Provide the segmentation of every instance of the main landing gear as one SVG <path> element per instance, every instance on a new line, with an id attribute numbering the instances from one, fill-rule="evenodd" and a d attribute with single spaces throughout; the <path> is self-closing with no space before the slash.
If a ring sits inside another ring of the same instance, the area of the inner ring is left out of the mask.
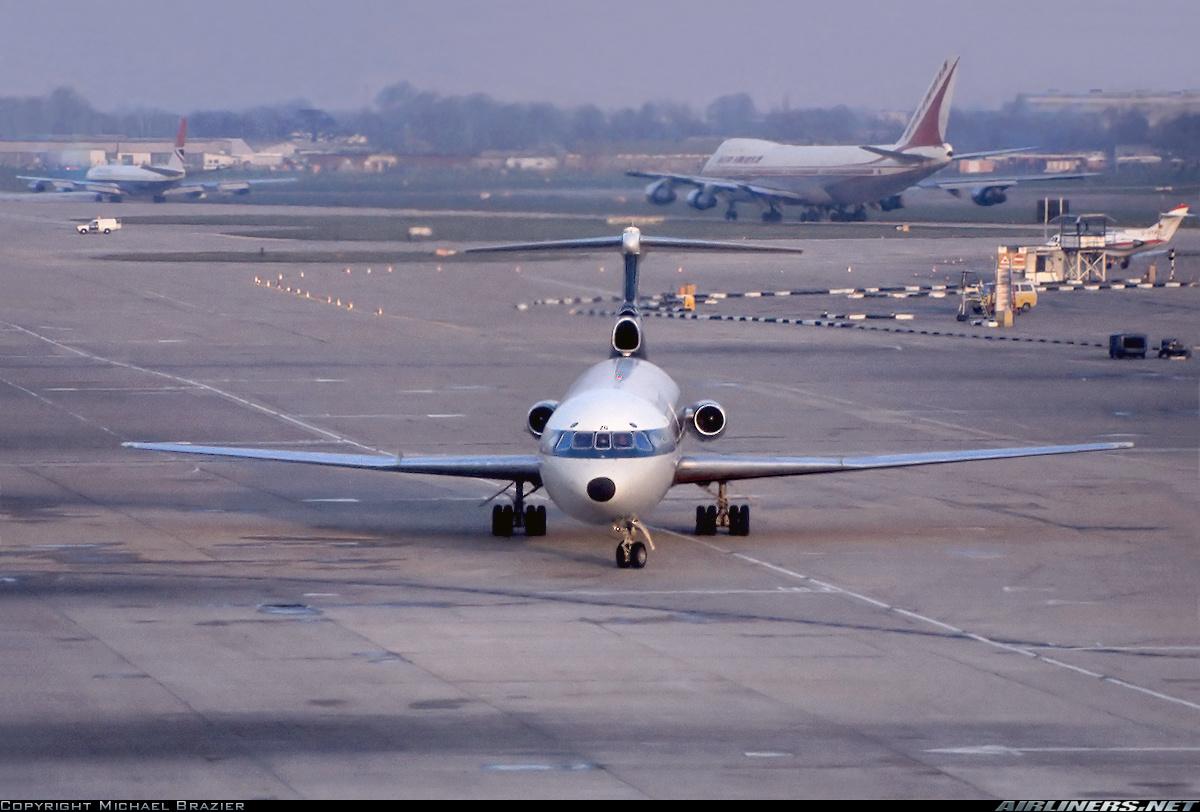
<path id="1" fill-rule="evenodd" d="M 616 563 L 619 568 L 627 568 L 640 569 L 645 567 L 648 559 L 647 544 L 650 549 L 654 549 L 653 541 L 646 527 L 635 518 L 621 521 L 613 524 L 613 530 L 621 536 L 621 540 L 616 549 Z M 634 539 L 638 532 L 645 538 L 645 544 Z"/>
<path id="2" fill-rule="evenodd" d="M 502 537 L 512 537 L 515 528 L 523 528 L 527 537 L 545 536 L 547 529 L 546 507 L 542 505 L 533 506 L 524 504 L 525 497 L 533 493 L 537 488 L 525 493 L 525 481 L 514 482 L 515 490 L 511 505 L 494 505 L 492 511 L 492 535 Z"/>
<path id="3" fill-rule="evenodd" d="M 864 206 L 860 205 L 851 209 L 840 207 L 833 209 L 830 213 L 830 219 L 835 222 L 863 222 L 867 220 L 867 213 Z"/>
<path id="4" fill-rule="evenodd" d="M 724 217 L 726 221 L 737 221 L 738 216 L 735 205 L 731 202 L 726 209 Z"/>
<path id="5" fill-rule="evenodd" d="M 764 223 L 777 223 L 782 222 L 783 218 L 782 212 L 773 206 L 763 211 L 761 215 L 761 218 Z"/>
<path id="6" fill-rule="evenodd" d="M 726 482 L 718 482 L 717 505 L 700 506 L 696 508 L 695 536 L 715 536 L 718 527 L 726 527 L 731 536 L 748 536 L 750 531 L 750 505 L 729 505 Z"/>

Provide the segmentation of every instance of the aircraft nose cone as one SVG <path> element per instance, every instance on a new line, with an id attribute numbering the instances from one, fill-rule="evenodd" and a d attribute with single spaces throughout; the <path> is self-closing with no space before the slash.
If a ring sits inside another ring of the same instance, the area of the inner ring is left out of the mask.
<path id="1" fill-rule="evenodd" d="M 615 494 L 615 485 L 613 481 L 606 477 L 598 477 L 593 479 L 587 484 L 586 491 L 589 497 L 596 502 L 608 502 Z"/>

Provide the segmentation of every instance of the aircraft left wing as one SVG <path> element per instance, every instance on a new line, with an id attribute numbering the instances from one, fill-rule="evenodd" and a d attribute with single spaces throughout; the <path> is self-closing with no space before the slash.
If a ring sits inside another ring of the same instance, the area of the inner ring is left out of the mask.
<path id="1" fill-rule="evenodd" d="M 295 451 L 276 449 L 192 445 L 188 443 L 158 443 L 124 442 L 123 447 L 151 451 L 321 465 L 335 467 L 471 478 L 541 482 L 537 455 L 488 455 L 391 457 L 382 455 Z"/>
<path id="2" fill-rule="evenodd" d="M 115 184 L 91 181 L 31 176 L 17 176 L 18 180 L 28 181 L 28 186 L 31 191 L 40 192 L 48 190 L 56 192 L 84 192 L 99 193 L 111 195 L 120 195 L 123 191 Z"/>
<path id="3" fill-rule="evenodd" d="M 729 179 L 667 173 L 648 172 L 637 170 L 626 171 L 626 176 L 663 180 L 668 180 L 674 183 L 708 189 L 712 191 L 733 194 L 740 193 L 764 199 L 803 204 L 808 201 L 801 195 L 786 190 L 754 184 L 740 183 Z"/>
<path id="4" fill-rule="evenodd" d="M 675 484 L 694 483 L 846 472 L 938 464 L 1114 450 L 1132 447 L 1132 443 L 1122 442 L 987 449 L 850 457 L 804 457 L 745 455 L 686 455 L 680 458 L 676 471 Z"/>

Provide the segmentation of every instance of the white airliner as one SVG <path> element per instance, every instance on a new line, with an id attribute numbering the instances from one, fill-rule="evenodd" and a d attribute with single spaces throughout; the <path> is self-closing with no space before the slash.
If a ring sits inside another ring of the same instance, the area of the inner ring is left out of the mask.
<path id="1" fill-rule="evenodd" d="M 664 206 L 677 200 L 676 186 L 695 187 L 686 195 L 687 204 L 701 211 L 726 203 L 725 219 L 737 219 L 736 203 L 743 202 L 760 205 L 764 222 L 782 221 L 781 205 L 803 206 L 801 221 L 817 221 L 826 215 L 835 220 L 865 220 L 868 205 L 888 211 L 903 207 L 902 192 L 916 185 L 941 188 L 957 196 L 968 189 L 974 202 L 985 207 L 1006 201 L 1005 190 L 1019 182 L 1077 179 L 1089 173 L 1005 177 L 987 176 L 938 180 L 929 177 L 957 160 L 1027 151 L 1029 147 L 956 154 L 945 138 L 958 63 L 957 57 L 944 62 L 899 140 L 895 144 L 875 146 L 798 146 L 751 138 L 734 138 L 723 141 L 697 176 L 639 170 L 626 173 L 631 176 L 656 179 L 645 190 L 649 202 Z"/>
<path id="2" fill-rule="evenodd" d="M 686 454 L 680 447 L 688 435 L 702 441 L 714 440 L 726 430 L 726 411 L 713 399 L 681 405 L 679 388 L 667 373 L 646 359 L 643 327 L 637 306 L 638 264 L 645 248 L 800 252 L 796 249 L 643 236 L 632 226 L 617 237 L 514 244 L 471 251 L 506 251 L 621 248 L 625 267 L 624 301 L 610 335 L 610 357 L 585 370 L 559 401 L 546 400 L 533 404 L 526 416 L 527 429 L 539 442 L 536 454 L 398 457 L 195 445 L 175 442 L 123 443 L 127 447 L 154 451 L 302 463 L 405 473 L 502 480 L 514 483 L 512 504 L 493 506 L 492 534 L 509 537 L 518 526 L 529 536 L 546 534 L 546 507 L 525 505 L 526 487 L 543 488 L 558 509 L 583 522 L 611 526 L 620 538 L 615 555 L 618 567 L 643 568 L 653 542 L 643 521 L 676 484 L 718 485 L 717 503 L 696 507 L 695 533 L 710 536 L 723 526 L 731 535 L 746 536 L 750 528 L 750 506 L 728 504 L 726 483 L 736 480 L 859 471 L 923 465 L 1110 450 L 1130 447 L 1132 443 L 1102 443 L 858 456 L 815 457 L 803 456 Z"/>
<path id="3" fill-rule="evenodd" d="M 1119 259 L 1122 268 L 1128 267 L 1130 258 L 1135 255 L 1150 252 L 1161 252 L 1164 246 L 1173 239 L 1184 219 L 1189 216 L 1190 207 L 1186 204 L 1181 204 L 1162 214 L 1154 225 L 1144 228 L 1105 230 L 1105 250 L 1110 257 Z M 1060 241 L 1060 235 L 1056 234 L 1051 237 L 1047 244 L 1057 246 Z"/>
<path id="4" fill-rule="evenodd" d="M 172 198 L 195 200 L 205 198 L 210 192 L 231 195 L 248 195 L 253 184 L 292 182 L 294 178 L 283 179 L 226 181 L 213 183 L 187 183 L 184 155 L 188 119 L 182 117 L 177 134 L 174 150 L 166 165 L 135 166 L 118 164 L 108 164 L 92 167 L 81 181 L 62 178 L 18 176 L 18 179 L 27 181 L 30 191 L 83 192 L 94 193 L 98 202 L 107 198 L 110 202 L 121 202 L 126 196 L 149 196 L 156 202 L 164 202 Z"/>

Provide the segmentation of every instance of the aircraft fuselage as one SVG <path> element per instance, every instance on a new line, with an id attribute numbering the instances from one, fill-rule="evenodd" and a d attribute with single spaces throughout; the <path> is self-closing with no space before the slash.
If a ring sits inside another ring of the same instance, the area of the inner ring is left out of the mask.
<path id="1" fill-rule="evenodd" d="M 927 160 L 906 162 L 876 154 L 857 146 L 796 146 L 759 139 L 736 138 L 724 141 L 707 161 L 701 173 L 704 176 L 783 190 L 799 196 L 802 200 L 781 202 L 815 206 L 852 206 L 897 195 L 951 163 L 952 150 L 947 146 L 909 149 L 909 154 Z M 751 202 L 756 198 L 753 194 L 742 193 L 732 196 L 736 202 Z"/>
<path id="2" fill-rule="evenodd" d="M 578 520 L 604 525 L 644 515 L 660 502 L 674 482 L 681 428 L 677 414 L 679 387 L 660 367 L 634 357 L 615 357 L 590 367 L 571 387 L 551 417 L 539 444 L 540 475 L 548 495 L 559 508 Z"/>

